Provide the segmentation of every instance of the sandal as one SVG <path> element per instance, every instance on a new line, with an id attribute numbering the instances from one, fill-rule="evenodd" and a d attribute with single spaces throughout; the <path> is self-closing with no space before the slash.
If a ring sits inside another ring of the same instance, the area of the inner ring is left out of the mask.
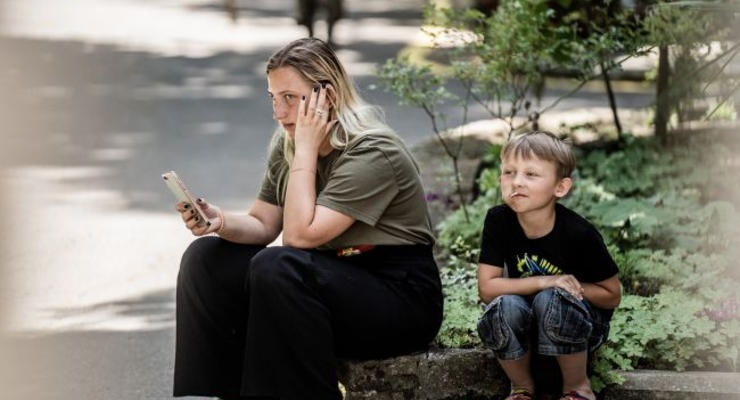
<path id="1" fill-rule="evenodd" d="M 575 391 L 572 391 L 565 393 L 561 396 L 559 400 L 591 400 L 590 398 L 586 397 Z"/>
<path id="2" fill-rule="evenodd" d="M 533 395 L 526 389 L 516 389 L 512 390 L 508 397 L 505 398 L 505 400 L 533 400 Z"/>

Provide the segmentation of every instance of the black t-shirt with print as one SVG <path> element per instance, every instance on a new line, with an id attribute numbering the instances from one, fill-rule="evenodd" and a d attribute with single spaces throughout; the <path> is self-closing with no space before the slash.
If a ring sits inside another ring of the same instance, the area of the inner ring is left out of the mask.
<path id="1" fill-rule="evenodd" d="M 505 268 L 507 277 L 512 278 L 546 275 L 572 274 L 581 282 L 595 283 L 609 278 L 618 273 L 618 267 L 608 252 L 601 236 L 594 226 L 584 218 L 562 205 L 556 204 L 556 213 L 554 226 L 551 232 L 542 237 L 534 239 L 527 238 L 517 219 L 516 213 L 506 205 L 499 205 L 488 210 L 483 229 L 479 262 Z"/>

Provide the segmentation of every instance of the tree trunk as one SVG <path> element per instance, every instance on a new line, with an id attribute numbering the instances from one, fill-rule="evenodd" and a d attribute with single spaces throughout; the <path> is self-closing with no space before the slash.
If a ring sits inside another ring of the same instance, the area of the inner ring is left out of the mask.
<path id="1" fill-rule="evenodd" d="M 669 52 L 667 44 L 659 46 L 659 59 L 657 80 L 656 95 L 655 128 L 655 135 L 661 143 L 667 144 L 667 129 L 669 113 L 669 108 L 668 87 L 670 70 L 669 65 Z"/>
<path id="2" fill-rule="evenodd" d="M 622 129 L 618 114 L 618 112 L 614 94 L 612 88 L 608 74 L 603 62 L 600 63 L 602 75 L 605 85 L 609 101 L 610 106 L 612 111 L 615 125 L 617 132 L 617 137 L 619 142 L 622 143 L 623 141 Z"/>

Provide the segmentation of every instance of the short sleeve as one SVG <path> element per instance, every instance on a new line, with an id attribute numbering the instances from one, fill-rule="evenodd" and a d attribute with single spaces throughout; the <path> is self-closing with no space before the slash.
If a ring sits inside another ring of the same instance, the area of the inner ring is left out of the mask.
<path id="1" fill-rule="evenodd" d="M 503 247 L 503 241 L 504 235 L 502 234 L 505 222 L 505 216 L 501 208 L 494 207 L 487 212 L 481 236 L 481 245 L 479 257 L 479 263 L 481 263 L 504 268 L 505 258 Z"/>
<path id="2" fill-rule="evenodd" d="M 581 281 L 593 283 L 605 280 L 613 276 L 619 272 L 618 267 L 609 253 L 601 235 L 595 228 L 592 227 L 583 233 L 583 237 L 579 241 L 579 247 L 581 255 L 581 264 L 580 269 Z"/>
<path id="3" fill-rule="evenodd" d="M 278 196 L 277 183 L 281 174 L 285 173 L 284 168 L 285 162 L 283 155 L 282 143 L 279 143 L 273 147 L 268 159 L 267 165 L 258 196 L 258 199 L 277 206 L 282 206 L 282 200 Z"/>
<path id="4" fill-rule="evenodd" d="M 399 191 L 394 168 L 387 156 L 379 149 L 367 146 L 359 146 L 344 153 L 337 160 L 328 178 L 326 185 L 318 195 L 316 203 L 334 210 L 372 226 L 376 224 Z"/>

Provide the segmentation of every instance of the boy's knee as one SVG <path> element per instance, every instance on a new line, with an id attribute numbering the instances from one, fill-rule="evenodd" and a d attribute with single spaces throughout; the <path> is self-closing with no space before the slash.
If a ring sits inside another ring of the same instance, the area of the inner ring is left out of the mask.
<path id="1" fill-rule="evenodd" d="M 570 350 L 564 353 L 580 351 L 584 350 L 593 329 L 591 318 L 587 306 L 564 289 L 556 288 L 541 292 L 535 297 L 534 305 L 538 318 L 539 327 L 549 340 L 557 345 L 574 346 L 574 350 Z"/>
<path id="2" fill-rule="evenodd" d="M 519 331 L 527 330 L 531 323 L 532 313 L 530 305 L 520 296 L 514 295 L 502 295 L 500 301 L 500 305 L 499 309 L 500 317 L 511 329 L 518 332 Z"/>
<path id="3" fill-rule="evenodd" d="M 547 288 L 537 293 L 534 298 L 532 302 L 532 306 L 533 310 L 538 317 L 544 315 L 550 306 L 553 300 L 556 296 L 557 288 Z"/>
<path id="4" fill-rule="evenodd" d="M 496 298 L 488 305 L 478 324 L 478 333 L 483 343 L 489 348 L 495 351 L 504 349 L 510 341 L 510 336 L 516 333 L 520 333 L 528 330 L 531 324 L 532 315 L 527 302 L 519 296 L 513 295 L 504 295 Z"/>

